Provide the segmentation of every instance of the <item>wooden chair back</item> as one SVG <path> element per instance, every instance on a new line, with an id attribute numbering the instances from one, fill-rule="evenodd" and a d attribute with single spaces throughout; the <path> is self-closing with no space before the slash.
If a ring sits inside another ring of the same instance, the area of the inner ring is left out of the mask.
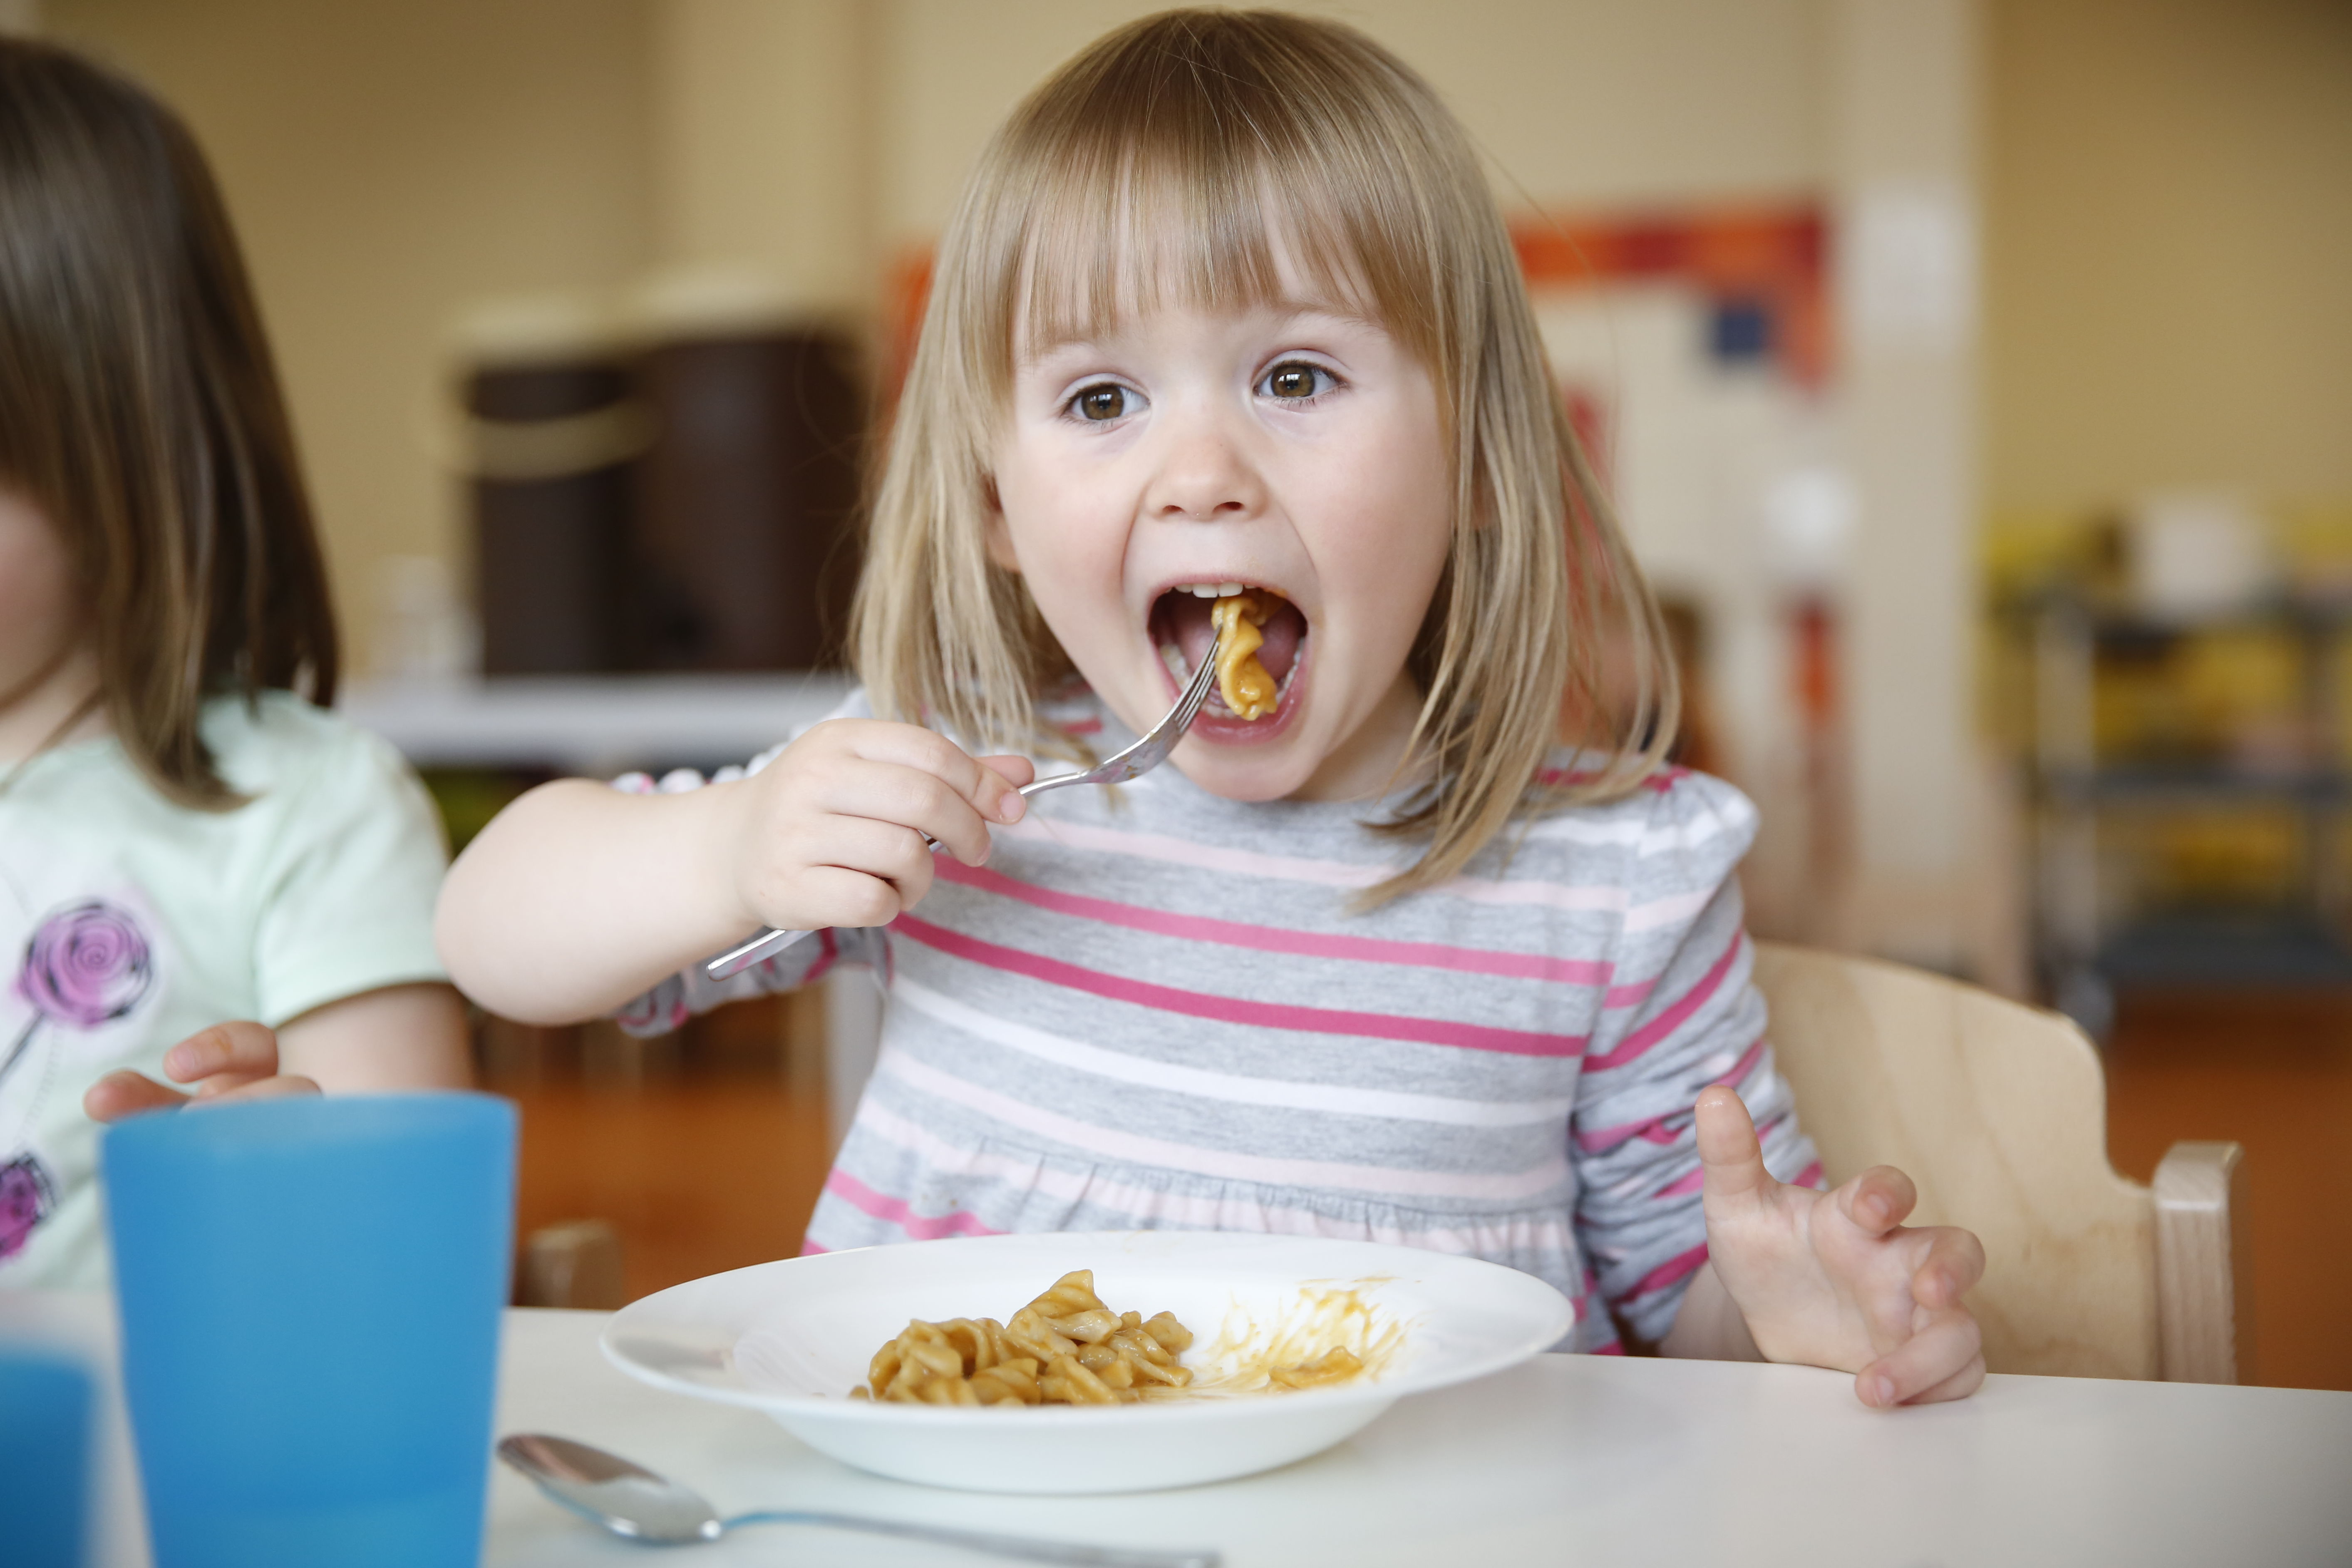
<path id="1" fill-rule="evenodd" d="M 2105 1079 L 2096 1049 L 2071 1021 L 1930 973 L 1875 961 L 1758 942 L 1755 978 L 1770 1008 L 1770 1037 L 1832 1185 L 1874 1163 L 1896 1164 L 1915 1179 L 1922 1195 L 1916 1224 L 1963 1224 L 1984 1241 L 1988 1270 L 1969 1300 L 1982 1325 L 1988 1368 L 1996 1372 L 2235 1382 L 2236 1284 L 2242 1275 L 2242 1226 L 2230 1225 L 2236 1145 L 2177 1145 L 2158 1182 L 2184 1193 L 2189 1228 L 2175 1225 L 2160 1245 L 2158 1194 L 2113 1171 L 2105 1153 Z M 2159 1291 L 2159 1252 L 2168 1284 Z"/>

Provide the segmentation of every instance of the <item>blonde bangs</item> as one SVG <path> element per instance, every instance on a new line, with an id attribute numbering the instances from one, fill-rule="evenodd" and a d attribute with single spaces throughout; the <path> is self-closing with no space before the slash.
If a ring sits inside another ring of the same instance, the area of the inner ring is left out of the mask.
<path id="1" fill-rule="evenodd" d="M 1034 699 L 1071 668 L 1018 577 L 988 561 L 984 537 L 994 502 L 989 468 L 1019 357 L 1101 333 L 1122 316 L 1171 304 L 1215 310 L 1313 303 L 1376 320 L 1430 370 L 1451 430 L 1455 500 L 1450 560 L 1410 662 L 1424 700 L 1405 770 L 1423 782 L 1378 829 L 1423 841 L 1421 856 L 1369 896 L 1374 903 L 1454 876 L 1528 806 L 1622 795 L 1655 768 L 1672 737 L 1677 700 L 1656 608 L 1568 426 L 1541 351 L 1508 237 L 1467 137 L 1421 78 L 1351 27 L 1279 13 L 1177 11 L 1145 19 L 1101 38 L 1030 95 L 983 153 L 945 233 L 875 502 L 854 631 L 855 660 L 879 714 L 933 724 L 980 748 L 1066 750 L 1038 725 Z M 1542 782 L 1544 758 L 1560 736 L 1563 710 L 1584 717 L 1570 738 L 1608 756 L 1564 787 Z"/>
<path id="2" fill-rule="evenodd" d="M 1282 70 L 1256 50 L 1213 61 L 1216 93 L 1168 91 L 1166 56 L 1139 49 L 1114 55 L 1024 124 L 1008 152 L 1004 248 L 986 259 L 1007 309 L 992 323 L 1009 375 L 1012 358 L 1102 333 L 1122 317 L 1169 306 L 1218 311 L 1312 302 L 1375 320 L 1433 366 L 1438 345 L 1432 203 L 1399 205 L 1393 198 L 1419 183 L 1378 110 L 1329 60 L 1305 55 Z"/>

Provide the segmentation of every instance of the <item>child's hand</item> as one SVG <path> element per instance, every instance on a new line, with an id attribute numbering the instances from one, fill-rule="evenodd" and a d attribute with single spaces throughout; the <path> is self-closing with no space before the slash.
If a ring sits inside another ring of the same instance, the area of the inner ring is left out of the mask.
<path id="1" fill-rule="evenodd" d="M 144 1111 L 229 1099 L 250 1100 L 320 1092 L 319 1084 L 309 1077 L 279 1076 L 278 1044 L 275 1032 L 254 1021 L 235 1021 L 211 1026 L 176 1044 L 164 1056 L 164 1070 L 174 1081 L 195 1084 L 194 1092 L 185 1095 L 129 1068 L 118 1069 L 100 1078 L 85 1094 L 84 1110 L 95 1121 L 110 1123 Z"/>
<path id="2" fill-rule="evenodd" d="M 1972 1233 L 1950 1226 L 1914 1228 L 1900 1225 L 1917 1202 L 1913 1182 L 1894 1167 L 1875 1166 L 1829 1194 L 1780 1183 L 1766 1171 L 1753 1124 L 1737 1092 L 1719 1085 L 1702 1093 L 1696 1107 L 1710 1262 L 1766 1358 L 1856 1373 L 1856 1392 L 1865 1404 L 1880 1406 L 1962 1398 L 1976 1391 L 1985 1374 L 1979 1328 L 1960 1298 L 1983 1274 L 1983 1248 Z"/>
<path id="3" fill-rule="evenodd" d="M 787 930 L 881 926 L 922 899 L 933 878 L 933 853 L 924 836 L 967 865 L 980 866 L 990 853 L 989 825 L 1016 823 L 1026 807 L 1016 787 L 1030 782 L 1034 770 L 1025 759 L 1005 755 L 976 760 L 940 735 L 915 725 L 844 719 L 817 725 L 739 788 L 729 829 L 719 836 L 720 868 L 751 922 Z"/>

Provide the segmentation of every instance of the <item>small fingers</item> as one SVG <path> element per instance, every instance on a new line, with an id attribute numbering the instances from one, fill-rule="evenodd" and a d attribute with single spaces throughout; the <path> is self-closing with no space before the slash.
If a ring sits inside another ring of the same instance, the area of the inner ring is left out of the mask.
<path id="1" fill-rule="evenodd" d="M 187 1083 L 225 1072 L 263 1078 L 277 1072 L 278 1045 L 274 1032 L 255 1021 L 236 1020 L 215 1025 L 185 1038 L 166 1051 L 164 1069 L 174 1081 Z"/>
<path id="2" fill-rule="evenodd" d="M 1925 1400 L 1931 1394 L 1939 1399 L 1964 1397 L 1982 1381 L 1983 1366 L 1980 1328 L 1972 1315 L 1957 1306 L 1931 1315 L 1924 1326 L 1889 1353 L 1864 1367 L 1856 1378 L 1857 1394 L 1864 1404 L 1880 1409 Z"/>
<path id="3" fill-rule="evenodd" d="M 1981 1385 L 1988 1371 L 1980 1353 L 1962 1369 L 1937 1385 L 1911 1397 L 1906 1403 L 1916 1405 L 1969 1398 Z"/>
<path id="4" fill-rule="evenodd" d="M 900 908 L 910 907 L 927 893 L 937 872 L 934 857 L 919 830 L 875 818 L 840 818 L 828 836 L 824 864 L 880 879 L 895 889 Z"/>
<path id="5" fill-rule="evenodd" d="M 83 1107 L 86 1114 L 100 1123 L 112 1123 L 149 1110 L 177 1108 L 191 1098 L 129 1068 L 120 1068 L 103 1075 L 84 1093 Z"/>
<path id="6" fill-rule="evenodd" d="M 1706 1202 L 1750 1200 L 1769 1193 L 1777 1184 L 1763 1164 L 1759 1137 L 1743 1100 L 1734 1089 L 1718 1084 L 1702 1091 L 1695 1106 L 1697 1150 L 1702 1162 Z"/>
<path id="7" fill-rule="evenodd" d="M 967 796 L 948 781 L 923 770 L 900 764 L 856 760 L 845 763 L 819 796 L 824 811 L 839 819 L 869 821 L 908 829 L 928 837 L 968 865 L 984 864 L 992 847 L 988 820 Z"/>
<path id="8" fill-rule="evenodd" d="M 1916 1188 L 1906 1174 L 1895 1167 L 1880 1165 L 1867 1169 L 1839 1190 L 1836 1198 L 1841 1213 L 1861 1228 L 1874 1235 L 1883 1234 L 1898 1224 L 1912 1212 L 1916 1203 Z"/>
<path id="9" fill-rule="evenodd" d="M 991 820 L 1008 824 L 1018 820 L 1026 808 L 1005 768 L 987 766 L 942 736 L 915 725 L 875 722 L 859 725 L 851 739 L 856 754 L 868 761 L 914 769 L 941 781 L 976 812 Z M 1025 765 L 1021 758 L 998 758 L 1003 763 Z"/>
<path id="10" fill-rule="evenodd" d="M 1914 1274 L 1911 1289 L 1915 1301 L 1931 1310 L 1955 1306 L 1982 1278 L 1986 1262 L 1982 1244 L 1973 1233 L 1958 1227 L 1939 1226 L 1923 1233 L 1933 1239 L 1927 1256 Z"/>
<path id="11" fill-rule="evenodd" d="M 998 774 L 1014 791 L 1014 800 L 1009 805 L 1012 814 L 1002 820 L 1016 822 L 1025 810 L 1025 800 L 1018 795 L 1018 789 L 1034 781 L 1036 774 L 1035 765 L 1026 758 L 1015 755 L 997 754 L 977 759 L 983 767 Z"/>
<path id="12" fill-rule="evenodd" d="M 208 1081 L 198 1092 L 192 1103 L 196 1106 L 209 1106 L 229 1101 L 247 1102 L 280 1098 L 320 1095 L 321 1089 L 318 1083 L 310 1078 L 295 1075 L 281 1075 L 238 1080 L 224 1088 L 215 1089 L 217 1079 Z"/>
<path id="13" fill-rule="evenodd" d="M 860 870 L 828 865 L 811 868 L 803 877 L 804 905 L 810 914 L 783 917 L 780 929 L 858 928 L 888 925 L 907 906 L 898 888 L 889 881 Z"/>

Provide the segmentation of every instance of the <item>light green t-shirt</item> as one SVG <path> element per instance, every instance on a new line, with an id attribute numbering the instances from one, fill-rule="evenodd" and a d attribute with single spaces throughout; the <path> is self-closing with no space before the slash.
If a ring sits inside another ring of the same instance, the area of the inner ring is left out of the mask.
<path id="1" fill-rule="evenodd" d="M 82 1112 L 83 1092 L 104 1072 L 129 1066 L 161 1080 L 163 1054 L 184 1037 L 218 1021 L 249 1017 L 275 1026 L 326 1004 L 393 984 L 446 979 L 433 945 L 430 919 L 446 857 L 434 809 L 411 771 L 386 742 L 286 692 L 267 693 L 253 706 L 231 698 L 208 704 L 202 728 L 223 776 L 248 803 L 220 814 L 175 805 L 149 784 L 111 737 L 33 757 L 0 791 L 0 1286 L 98 1288 L 109 1278 L 97 1173 L 100 1129 Z"/>

